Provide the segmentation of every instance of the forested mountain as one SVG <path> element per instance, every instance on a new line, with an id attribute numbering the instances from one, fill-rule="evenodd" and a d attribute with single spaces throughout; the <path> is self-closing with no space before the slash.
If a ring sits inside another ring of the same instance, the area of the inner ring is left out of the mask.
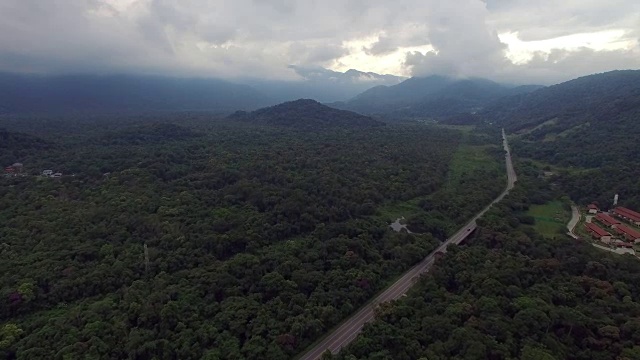
<path id="1" fill-rule="evenodd" d="M 309 129 L 316 129 L 336 127 L 368 127 L 383 126 L 384 123 L 362 115 L 349 111 L 335 109 L 309 99 L 301 99 L 295 101 L 287 102 L 277 105 L 257 110 L 250 113 L 239 111 L 229 116 L 230 119 L 256 124 L 269 125 L 284 126 Z"/>
<path id="2" fill-rule="evenodd" d="M 535 168 L 518 166 L 519 179 L 515 189 L 480 220 L 476 234 L 463 247 L 450 246 L 447 252 L 407 295 L 394 303 L 384 304 L 378 308 L 376 320 L 365 326 L 362 334 L 335 358 L 342 360 L 367 359 L 411 360 L 415 359 L 454 360 L 516 359 L 531 360 L 587 360 L 640 359 L 640 261 L 631 255 L 622 256 L 603 252 L 584 242 L 576 242 L 563 235 L 548 240 L 520 223 L 518 218 L 530 205 L 542 203 L 560 195 L 537 177 L 542 172 Z"/>
<path id="3" fill-rule="evenodd" d="M 605 209 L 611 204 L 614 194 L 619 193 L 626 205 L 640 209 L 640 189 L 637 185 L 637 180 L 640 176 L 640 162 L 638 155 L 640 132 L 640 71 L 615 71 L 584 77 L 539 90 L 527 95 L 505 99 L 478 115 L 483 119 L 505 127 L 516 136 L 512 143 L 518 155 L 536 159 L 571 171 L 559 171 L 558 181 L 576 202 L 587 203 L 597 199 Z"/>
<path id="4" fill-rule="evenodd" d="M 205 110 L 221 112 L 231 112 L 240 109 L 250 110 L 275 103 L 271 99 L 251 87 L 214 79 L 186 79 L 151 76 L 116 75 L 110 76 L 84 75 L 51 76 L 23 75 L 0 73 L 0 113 L 108 113 L 150 111 Z"/>
<path id="5" fill-rule="evenodd" d="M 535 91 L 530 93 L 502 99 L 490 105 L 481 114 L 513 131 L 534 127 L 548 120 L 555 120 L 559 123 L 573 125 L 577 122 L 604 121 L 626 111 L 636 108 L 638 104 L 637 99 L 640 95 L 640 70 L 624 70 L 592 75 L 579 78 Z"/>
<path id="6" fill-rule="evenodd" d="M 522 93 L 526 93 L 536 90 L 540 86 L 525 86 L 515 87 L 507 86 L 488 80 L 479 78 L 457 79 L 441 76 L 431 76 L 423 78 L 414 77 L 394 86 L 378 86 L 366 91 L 347 102 L 332 104 L 337 107 L 369 114 L 383 114 L 389 116 L 404 117 L 441 118 L 458 114 L 476 112 L 489 103 L 503 97 Z"/>

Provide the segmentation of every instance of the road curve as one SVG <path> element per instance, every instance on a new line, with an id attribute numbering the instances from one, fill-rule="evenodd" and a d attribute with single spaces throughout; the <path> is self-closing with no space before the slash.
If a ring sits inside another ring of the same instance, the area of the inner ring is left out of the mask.
<path id="1" fill-rule="evenodd" d="M 486 207 L 457 232 L 445 241 L 429 255 L 419 263 L 407 271 L 404 275 L 368 304 L 359 309 L 356 313 L 346 320 L 342 324 L 319 343 L 301 356 L 299 360 L 318 360 L 328 350 L 335 355 L 339 350 L 355 339 L 365 324 L 374 318 L 374 310 L 377 305 L 397 299 L 406 293 L 410 287 L 414 285 L 420 275 L 428 271 L 435 259 L 435 252 L 446 252 L 448 244 L 460 244 L 471 233 L 476 229 L 476 220 L 482 216 L 493 204 L 502 200 L 514 186 L 517 177 L 512 163 L 510 150 L 504 130 L 502 130 L 503 144 L 506 155 L 507 186 L 503 192 L 490 204 Z"/>
<path id="2" fill-rule="evenodd" d="M 574 230 L 576 226 L 580 219 L 580 213 L 578 207 L 572 203 L 571 207 L 572 211 L 572 216 L 568 224 L 567 225 L 568 232 L 567 234 L 573 238 L 578 239 L 579 237 L 575 234 Z"/>

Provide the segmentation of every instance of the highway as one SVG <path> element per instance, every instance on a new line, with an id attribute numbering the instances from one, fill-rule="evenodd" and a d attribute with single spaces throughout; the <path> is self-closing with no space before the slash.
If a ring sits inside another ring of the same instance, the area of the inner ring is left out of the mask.
<path id="1" fill-rule="evenodd" d="M 339 350 L 355 339 L 365 324 L 374 318 L 374 310 L 379 304 L 398 299 L 412 287 L 422 274 L 426 273 L 435 261 L 435 253 L 440 252 L 445 252 L 449 244 L 459 244 L 471 234 L 476 228 L 476 220 L 486 213 L 493 204 L 503 199 L 514 186 L 517 179 L 511 158 L 511 153 L 504 130 L 502 130 L 503 144 L 505 152 L 507 178 L 507 185 L 505 189 L 496 199 L 473 218 L 468 223 L 452 236 L 446 240 L 428 256 L 408 271 L 404 275 L 368 304 L 361 308 L 319 343 L 302 355 L 299 359 L 304 360 L 317 360 L 328 350 L 335 355 Z"/>

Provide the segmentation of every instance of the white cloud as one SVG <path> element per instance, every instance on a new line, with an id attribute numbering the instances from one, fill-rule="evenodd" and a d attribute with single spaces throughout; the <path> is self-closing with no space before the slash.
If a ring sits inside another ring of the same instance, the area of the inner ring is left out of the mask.
<path id="1" fill-rule="evenodd" d="M 2 0 L 0 4 L 0 71 L 22 71 L 59 73 L 82 72 L 133 72 L 196 76 L 285 78 L 294 79 L 298 77 L 287 65 L 323 66 L 342 71 L 353 68 L 384 73 L 424 75 L 433 73 L 463 76 L 483 76 L 519 82 L 534 78 L 531 74 L 546 74 L 541 78 L 547 82 L 563 80 L 578 73 L 582 74 L 620 67 L 638 67 L 640 2 L 633 0 L 568 0 L 561 2 L 553 0 L 399 0 L 392 2 L 384 0 L 237 0 L 233 1 L 183 0 Z M 575 68 L 565 69 L 563 64 L 573 63 L 577 54 L 587 56 L 594 64 L 582 63 Z"/>
<path id="2" fill-rule="evenodd" d="M 521 40 L 517 32 L 500 34 L 500 38 L 502 42 L 508 45 L 508 50 L 506 56 L 513 62 L 517 64 L 527 63 L 532 60 L 534 56 L 539 56 L 540 53 L 550 54 L 552 50 L 562 50 L 577 51 L 585 48 L 597 51 L 607 51 L 631 49 L 638 46 L 638 40 L 633 37 L 628 36 L 628 32 L 621 29 L 613 29 L 590 33 L 580 33 L 542 40 L 526 41 Z"/>

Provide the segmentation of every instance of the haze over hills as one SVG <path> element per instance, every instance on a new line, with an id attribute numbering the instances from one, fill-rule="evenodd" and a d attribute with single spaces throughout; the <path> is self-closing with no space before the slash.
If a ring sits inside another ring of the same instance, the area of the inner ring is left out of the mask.
<path id="1" fill-rule="evenodd" d="M 479 78 L 459 79 L 435 75 L 423 78 L 417 77 L 411 78 L 395 86 L 378 86 L 368 90 L 346 102 L 333 104 L 336 107 L 368 114 L 376 114 L 406 118 L 421 117 L 441 118 L 463 113 L 469 113 L 479 111 L 485 106 L 503 97 L 534 91 L 543 87 L 534 85 L 520 86 L 511 86 L 497 83 L 493 81 Z"/>
<path id="2" fill-rule="evenodd" d="M 383 84 L 390 85 L 400 83 L 404 78 L 391 75 L 382 75 L 352 70 L 342 73 L 320 68 L 307 68 L 291 66 L 304 80 L 298 81 L 240 80 L 236 83 L 218 79 L 176 78 L 156 76 L 122 75 L 70 75 L 48 76 L 0 73 L 0 113 L 38 113 L 101 112 L 182 111 L 189 110 L 228 113 L 238 110 L 252 110 L 286 101 L 302 98 L 312 98 L 318 101 L 327 102 L 347 99 L 373 86 Z"/>
<path id="3" fill-rule="evenodd" d="M 19 132 L 9 131 L 3 128 L 0 128 L 0 163 L 8 165 L 19 161 L 27 155 L 52 146 L 53 145 L 38 137 L 32 135 Z"/>
<path id="4" fill-rule="evenodd" d="M 216 79 L 193 79 L 152 76 L 118 75 L 104 76 L 90 75 L 40 76 L 2 73 L 0 77 L 0 113 L 18 113 L 121 112 L 202 110 L 207 111 L 229 112 L 241 109 L 249 110 L 273 104 L 273 100 L 251 87 Z"/>
<path id="5" fill-rule="evenodd" d="M 300 81 L 246 80 L 242 82 L 266 94 L 271 98 L 279 102 L 289 101 L 301 98 L 311 98 L 321 102 L 333 102 L 349 99 L 366 90 L 375 86 L 386 85 L 396 85 L 407 78 L 391 75 L 383 75 L 371 72 L 364 72 L 353 69 L 343 72 L 339 72 L 319 67 L 304 67 L 292 65 L 288 67 L 303 79 Z"/>
<path id="6" fill-rule="evenodd" d="M 270 107 L 260 109 L 250 113 L 240 111 L 233 114 L 228 118 L 235 120 L 249 122 L 254 124 L 283 126 L 308 129 L 312 130 L 317 129 L 339 127 L 368 127 L 383 126 L 384 123 L 362 115 L 349 111 L 341 110 L 332 108 L 309 99 L 301 99 L 284 103 Z"/>

